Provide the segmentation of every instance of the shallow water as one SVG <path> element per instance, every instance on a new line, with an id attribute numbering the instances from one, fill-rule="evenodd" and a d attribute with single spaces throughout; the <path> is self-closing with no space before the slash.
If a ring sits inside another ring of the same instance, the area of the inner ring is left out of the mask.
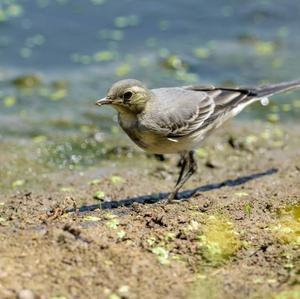
<path id="1" fill-rule="evenodd" d="M 105 151 L 104 141 L 111 135 L 109 145 L 113 145 L 119 137 L 115 114 L 110 108 L 98 109 L 94 106 L 95 99 L 103 96 L 111 83 L 122 78 L 133 77 L 142 80 L 150 87 L 180 85 L 198 82 L 228 85 L 252 85 L 263 82 L 275 82 L 299 78 L 300 60 L 300 40 L 299 36 L 300 4 L 298 0 L 255 0 L 250 2 L 234 0 L 226 1 L 217 0 L 209 1 L 190 0 L 183 3 L 179 0 L 142 2 L 135 0 L 114 1 L 110 0 L 22 0 L 1 0 L 0 6 L 0 137 L 2 144 L 0 150 L 3 160 L 7 151 L 6 146 L 13 148 L 17 156 L 38 151 L 47 164 L 59 160 L 53 165 L 75 164 L 90 165 L 102 158 Z M 300 114 L 300 93 L 296 92 L 279 97 L 267 107 L 261 107 L 258 103 L 240 115 L 240 119 L 258 119 L 274 122 L 290 120 L 298 122 Z"/>

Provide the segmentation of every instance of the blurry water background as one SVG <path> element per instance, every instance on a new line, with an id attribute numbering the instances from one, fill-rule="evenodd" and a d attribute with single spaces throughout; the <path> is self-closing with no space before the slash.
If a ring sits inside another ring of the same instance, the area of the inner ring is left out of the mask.
<path id="1" fill-rule="evenodd" d="M 123 78 L 138 78 L 150 87 L 184 85 L 197 82 L 204 84 L 249 86 L 269 82 L 278 82 L 300 78 L 300 0 L 210 0 L 167 0 L 163 1 L 113 0 L 0 0 L 0 169 L 1 186 L 22 186 L 31 175 L 37 177 L 48 169 L 72 169 L 79 167 L 96 165 L 96 162 L 106 157 L 113 144 L 120 145 L 120 132 L 117 125 L 115 112 L 108 108 L 98 109 L 94 104 L 96 99 L 105 95 L 107 89 L 113 82 Z M 276 97 L 269 107 L 254 105 L 238 116 L 240 120 L 258 120 L 272 122 L 299 122 L 300 110 L 300 93 L 296 92 Z"/>

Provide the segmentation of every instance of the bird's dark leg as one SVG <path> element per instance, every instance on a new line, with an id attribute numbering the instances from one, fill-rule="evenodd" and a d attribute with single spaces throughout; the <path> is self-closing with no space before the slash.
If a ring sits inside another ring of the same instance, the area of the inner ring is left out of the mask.
<path id="1" fill-rule="evenodd" d="M 187 164 L 186 153 L 182 155 L 181 156 L 179 163 L 180 167 L 181 167 L 180 171 L 179 176 L 178 178 L 175 186 L 177 186 L 180 182 L 184 173 L 185 169 Z"/>
<path id="2" fill-rule="evenodd" d="M 189 178 L 195 173 L 197 169 L 197 165 L 196 161 L 194 157 L 194 153 L 195 152 L 191 151 L 182 155 L 182 166 L 177 183 L 176 184 L 173 192 L 169 195 L 168 200 L 170 202 L 177 198 L 177 194 L 179 190 L 180 190 Z M 185 169 L 187 169 L 185 173 L 184 172 Z"/>

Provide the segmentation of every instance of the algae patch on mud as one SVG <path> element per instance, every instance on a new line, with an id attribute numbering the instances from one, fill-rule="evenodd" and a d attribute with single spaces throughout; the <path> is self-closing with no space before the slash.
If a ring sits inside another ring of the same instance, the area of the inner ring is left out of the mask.
<path id="1" fill-rule="evenodd" d="M 289 290 L 285 290 L 277 294 L 270 298 L 275 299 L 299 299 L 300 297 L 300 287 L 298 286 L 296 286 Z"/>
<path id="2" fill-rule="evenodd" d="M 191 288 L 188 293 L 187 298 L 190 299 L 216 299 L 221 298 L 220 283 L 217 279 L 213 278 L 210 278 L 204 275 L 202 276 L 197 278 L 197 279 L 193 284 Z"/>
<path id="3" fill-rule="evenodd" d="M 217 215 L 212 215 L 207 218 L 206 223 L 202 228 L 202 233 L 199 238 L 200 251 L 204 258 L 210 262 L 217 264 L 224 261 L 236 253 L 242 245 L 238 232 L 234 228 L 233 223 L 228 220 L 225 216 Z"/>
<path id="4" fill-rule="evenodd" d="M 277 210 L 277 216 L 278 218 L 275 224 L 270 227 L 271 230 L 278 240 L 286 244 L 293 244 L 300 245 L 300 205 L 295 205 L 287 207 Z"/>

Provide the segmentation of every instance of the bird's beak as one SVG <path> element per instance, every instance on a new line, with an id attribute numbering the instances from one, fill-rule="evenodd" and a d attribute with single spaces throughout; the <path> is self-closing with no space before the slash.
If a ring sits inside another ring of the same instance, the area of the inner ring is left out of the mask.
<path id="1" fill-rule="evenodd" d="M 106 97 L 101 99 L 100 99 L 96 101 L 96 105 L 101 106 L 107 104 L 111 104 L 112 102 L 112 100 Z"/>

